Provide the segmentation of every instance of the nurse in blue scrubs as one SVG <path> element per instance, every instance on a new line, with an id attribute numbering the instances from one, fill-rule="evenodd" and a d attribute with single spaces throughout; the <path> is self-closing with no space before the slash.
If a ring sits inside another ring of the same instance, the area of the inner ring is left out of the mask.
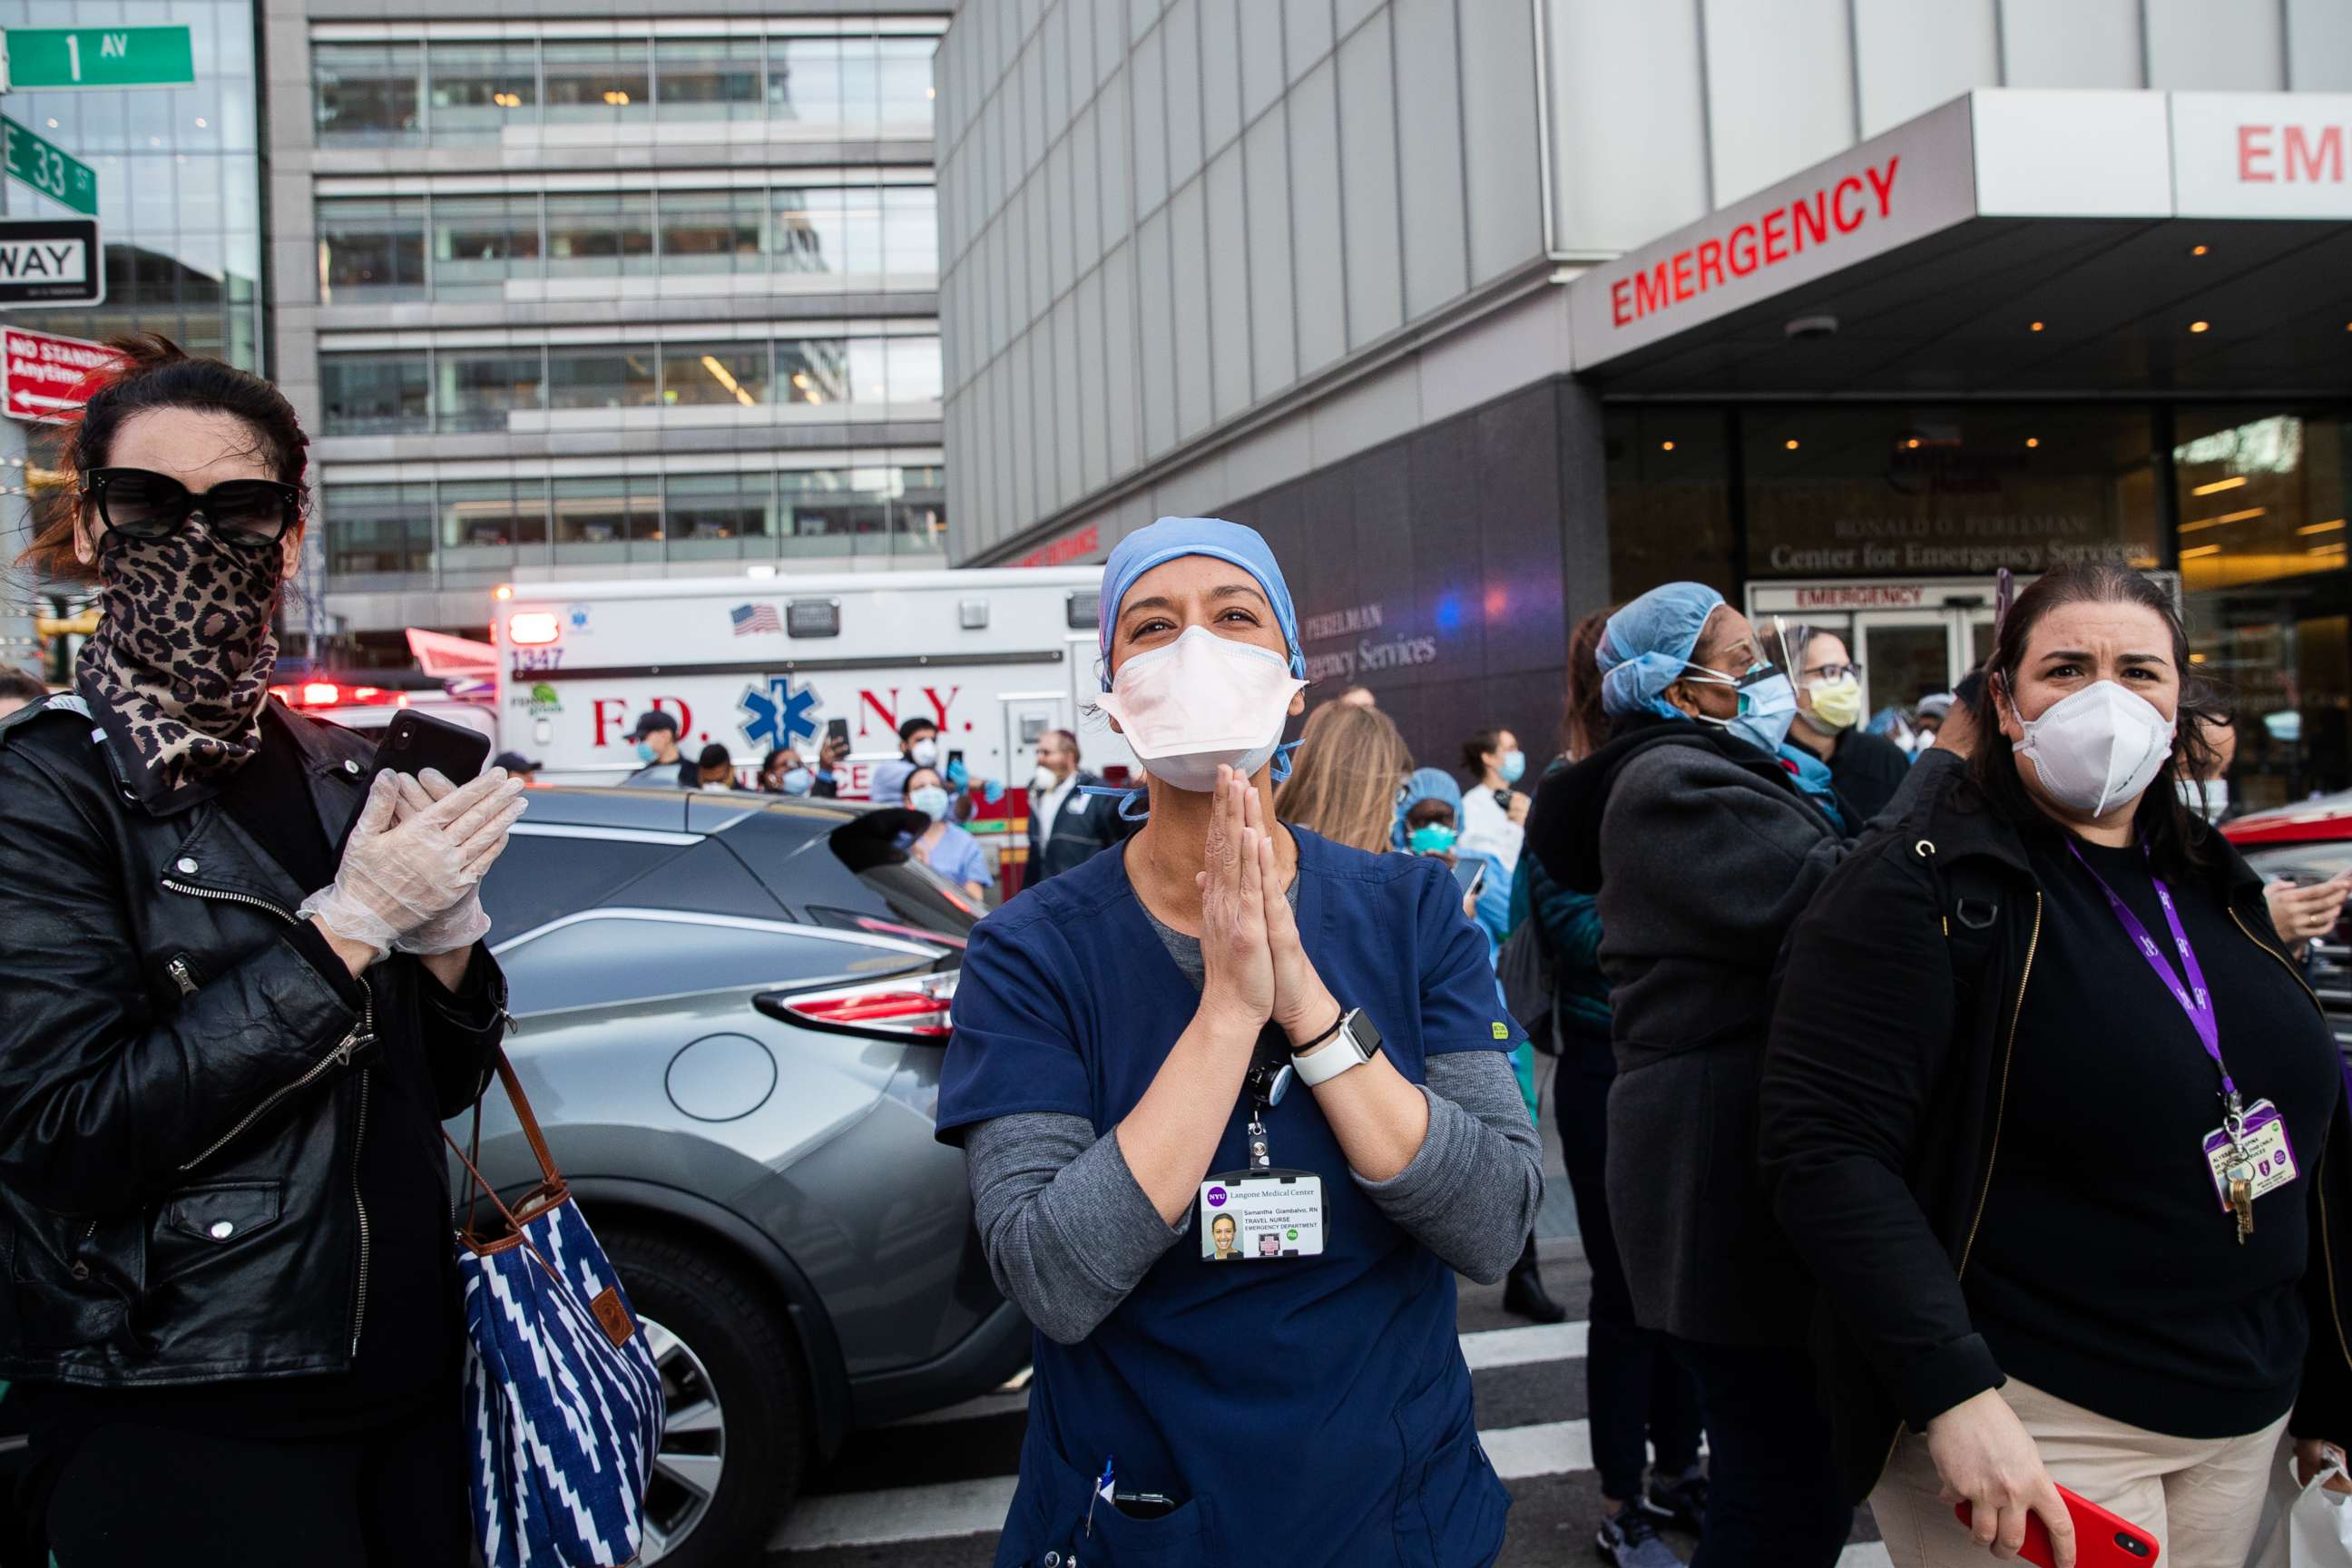
<path id="1" fill-rule="evenodd" d="M 1271 803 L 1285 720 L 1301 710 L 1304 665 L 1290 595 L 1262 538 L 1220 520 L 1164 519 L 1120 542 L 1102 579 L 1101 704 L 1150 774 L 1146 826 L 1121 847 L 1024 892 L 976 927 L 961 970 L 938 1111 L 940 1137 L 966 1148 L 977 1222 L 995 1279 L 1038 1327 L 1029 1424 L 998 1564 L 1483 1565 L 1500 1551 L 1508 1498 L 1477 1441 L 1469 1376 L 1455 1337 L 1455 1271 L 1491 1282 L 1517 1258 L 1541 1194 L 1539 1153 L 1506 1052 L 1521 1033 L 1500 1011 L 1484 934 L 1465 917 L 1454 879 L 1435 860 L 1349 850 L 1276 821 Z"/>

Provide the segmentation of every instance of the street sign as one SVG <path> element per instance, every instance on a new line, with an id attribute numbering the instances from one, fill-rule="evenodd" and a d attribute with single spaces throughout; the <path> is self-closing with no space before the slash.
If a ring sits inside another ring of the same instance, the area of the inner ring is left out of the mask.
<path id="1" fill-rule="evenodd" d="M 0 344 L 5 344 L 5 368 L 0 368 L 0 411 L 14 419 L 47 423 L 63 423 L 83 400 L 80 395 L 90 374 L 114 364 L 117 355 L 104 345 L 79 339 L 9 327 L 0 333 Z"/>
<path id="2" fill-rule="evenodd" d="M 104 299 L 104 277 L 99 226 L 94 218 L 0 220 L 0 306 L 97 304 Z"/>
<path id="3" fill-rule="evenodd" d="M 4 152 L 6 173 L 79 212 L 95 217 L 98 213 L 95 171 L 11 119 L 0 115 L 0 152 Z"/>
<path id="4" fill-rule="evenodd" d="M 184 85 L 194 83 L 191 28 L 182 25 L 100 28 L 6 28 L 5 34 L 5 87 L 8 90 L 94 89 Z"/>

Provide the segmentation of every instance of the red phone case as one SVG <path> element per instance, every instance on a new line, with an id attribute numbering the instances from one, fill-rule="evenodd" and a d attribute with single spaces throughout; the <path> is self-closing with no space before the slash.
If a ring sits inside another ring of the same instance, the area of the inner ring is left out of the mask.
<path id="1" fill-rule="evenodd" d="M 2076 1531 L 2076 1568 L 2149 1568 L 2158 1562 L 2161 1551 L 2154 1537 L 2143 1529 L 2061 1486 L 2056 1489 L 2068 1510 Z M 2041 1568 L 2053 1568 L 2053 1548 L 2048 1531 L 2038 1514 L 2030 1516 L 2021 1551 L 2021 1559 Z M 1956 1506 L 1956 1515 L 1965 1527 L 1972 1521 L 1971 1505 L 1965 1501 Z"/>

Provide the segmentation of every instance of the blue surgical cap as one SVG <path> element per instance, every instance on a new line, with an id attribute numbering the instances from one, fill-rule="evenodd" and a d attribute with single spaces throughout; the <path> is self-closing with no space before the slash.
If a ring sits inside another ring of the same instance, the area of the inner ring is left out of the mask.
<path id="1" fill-rule="evenodd" d="M 1253 529 L 1223 520 L 1164 517 L 1122 539 L 1112 551 L 1104 568 L 1099 605 L 1100 684 L 1106 693 L 1112 689 L 1109 653 L 1124 597 L 1139 577 L 1166 562 L 1188 555 L 1203 555 L 1223 560 L 1249 573 L 1264 591 L 1276 615 L 1289 654 L 1291 676 L 1304 680 L 1305 667 L 1294 603 L 1282 573 L 1264 538 Z"/>
<path id="2" fill-rule="evenodd" d="M 1443 801 L 1450 807 L 1459 827 L 1463 810 L 1463 797 L 1459 785 L 1450 773 L 1436 768 L 1420 768 L 1409 775 L 1395 812 L 1391 836 L 1392 843 L 1399 848 L 1406 847 L 1405 817 L 1413 807 L 1423 801 L 1433 799 Z"/>
<path id="3" fill-rule="evenodd" d="M 1721 594 L 1699 583 L 1682 582 L 1664 584 L 1641 595 L 1610 617 L 1598 646 L 1597 663 L 1602 677 L 1602 707 L 1612 718 L 1646 712 L 1682 718 L 1681 711 L 1664 700 L 1663 692 L 1688 668 L 1708 618 L 1726 603 Z"/>

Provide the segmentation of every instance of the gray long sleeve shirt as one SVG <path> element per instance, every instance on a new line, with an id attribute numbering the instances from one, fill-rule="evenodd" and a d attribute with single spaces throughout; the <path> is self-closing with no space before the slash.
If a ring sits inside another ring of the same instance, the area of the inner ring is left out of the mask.
<path id="1" fill-rule="evenodd" d="M 995 1281 L 1043 1332 L 1063 1343 L 1080 1342 L 1135 1289 L 1160 1255 L 1190 1232 L 1191 1210 L 1173 1226 L 1165 1223 L 1126 1163 L 1114 1133 L 1097 1137 L 1087 1118 L 1034 1111 L 997 1118 L 971 1128 L 965 1145 L 977 1224 Z M 1354 1178 L 1389 1219 L 1457 1269 L 1486 1283 L 1500 1278 L 1520 1254 L 1542 1194 L 1540 1145 L 1506 1053 L 1481 1049 L 1431 1056 L 1425 1066 L 1429 1123 L 1423 1145 L 1402 1171 L 1382 1183 Z M 1164 943 L 1197 986 L 1202 973 L 1198 942 L 1153 921 Z"/>

